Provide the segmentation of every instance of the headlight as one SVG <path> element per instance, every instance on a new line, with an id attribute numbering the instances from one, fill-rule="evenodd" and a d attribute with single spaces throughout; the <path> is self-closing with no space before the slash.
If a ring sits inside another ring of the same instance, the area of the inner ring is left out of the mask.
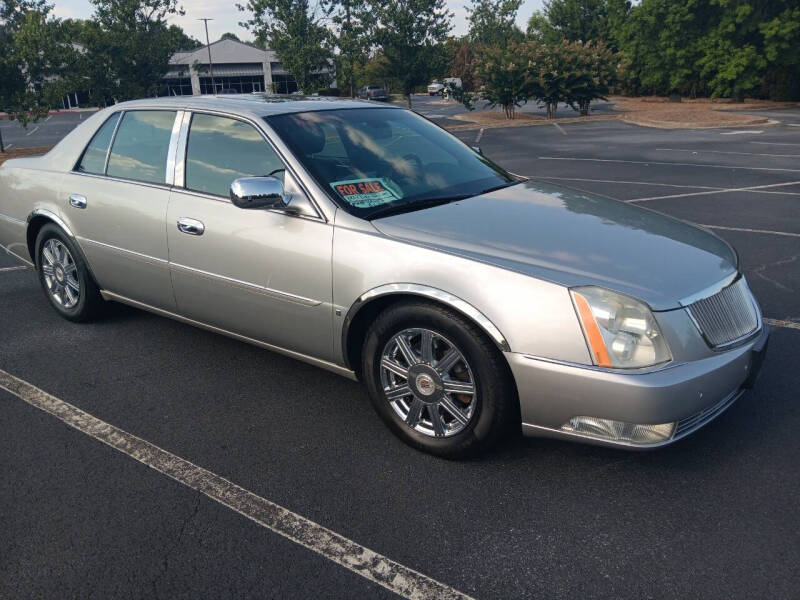
<path id="1" fill-rule="evenodd" d="M 647 367 L 670 361 L 671 354 L 652 313 L 647 305 L 630 297 L 598 287 L 581 287 L 571 289 L 570 291 L 594 364 L 601 367 L 616 368 L 638 368 Z"/>

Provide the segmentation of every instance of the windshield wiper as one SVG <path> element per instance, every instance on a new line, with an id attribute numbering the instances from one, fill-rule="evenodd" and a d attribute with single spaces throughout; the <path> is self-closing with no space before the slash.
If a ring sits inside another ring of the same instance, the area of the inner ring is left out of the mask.
<path id="1" fill-rule="evenodd" d="M 368 220 L 404 213 L 446 204 L 472 197 L 472 194 L 457 195 L 427 198 L 405 203 L 389 205 L 378 208 L 368 215 L 364 217 Z"/>

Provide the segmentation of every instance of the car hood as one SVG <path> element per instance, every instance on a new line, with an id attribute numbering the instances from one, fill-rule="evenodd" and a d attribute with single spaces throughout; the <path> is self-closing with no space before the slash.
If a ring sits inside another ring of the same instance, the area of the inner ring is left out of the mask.
<path id="1" fill-rule="evenodd" d="M 655 310 L 667 310 L 680 307 L 680 300 L 703 290 L 736 272 L 738 259 L 731 247 L 712 233 L 659 213 L 619 201 L 607 199 L 536 180 L 529 181 L 493 192 L 436 207 L 375 220 L 371 223 L 384 235 L 456 254 L 568 286 L 598 285 L 644 300 Z"/>

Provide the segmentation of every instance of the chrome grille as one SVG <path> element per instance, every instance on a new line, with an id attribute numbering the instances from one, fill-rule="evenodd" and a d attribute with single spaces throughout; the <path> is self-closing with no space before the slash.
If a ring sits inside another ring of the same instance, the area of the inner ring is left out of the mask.
<path id="1" fill-rule="evenodd" d="M 759 325 L 759 318 L 754 300 L 744 278 L 740 277 L 737 281 L 712 296 L 696 301 L 687 307 L 691 315 L 698 327 L 712 347 L 719 347 L 729 344 L 745 337 L 757 330 Z"/>

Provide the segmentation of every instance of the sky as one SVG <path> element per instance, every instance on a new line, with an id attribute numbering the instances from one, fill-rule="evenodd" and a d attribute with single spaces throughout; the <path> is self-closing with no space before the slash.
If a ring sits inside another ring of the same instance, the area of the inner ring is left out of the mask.
<path id="1" fill-rule="evenodd" d="M 205 42 L 205 33 L 202 22 L 196 19 L 203 17 L 215 19 L 209 22 L 209 37 L 213 42 L 226 32 L 233 32 L 243 39 L 252 38 L 251 34 L 237 24 L 247 15 L 235 9 L 235 3 L 230 0 L 184 0 L 183 5 L 186 14 L 181 17 L 174 17 L 169 21 L 182 27 L 187 34 L 201 41 Z M 90 18 L 93 11 L 90 0 L 52 0 L 54 4 L 54 15 L 63 18 Z M 446 0 L 447 7 L 454 13 L 454 35 L 461 35 L 467 32 L 466 0 Z M 525 28 L 529 16 L 536 10 L 541 8 L 542 0 L 524 0 L 519 11 L 517 21 L 521 28 Z"/>

